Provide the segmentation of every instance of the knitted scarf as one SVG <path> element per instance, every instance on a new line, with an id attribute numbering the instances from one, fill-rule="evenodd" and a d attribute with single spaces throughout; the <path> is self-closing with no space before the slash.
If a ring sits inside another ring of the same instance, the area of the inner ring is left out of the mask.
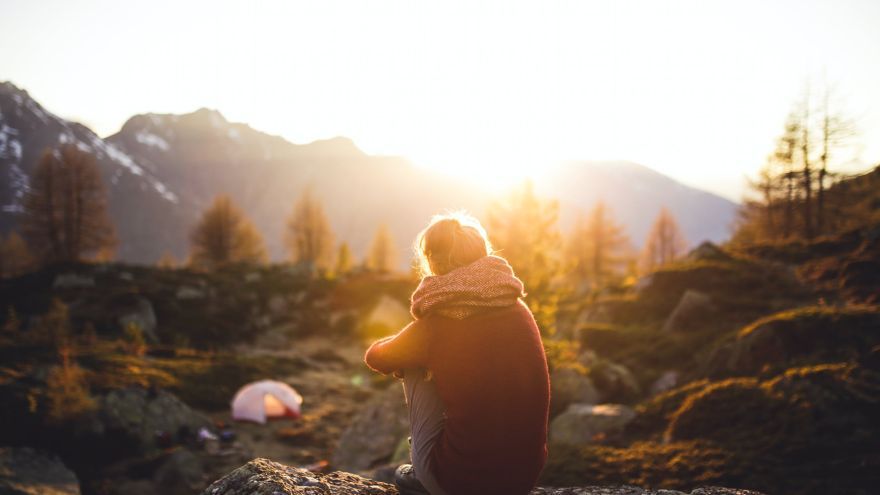
<path id="1" fill-rule="evenodd" d="M 509 306 L 517 303 L 518 298 L 525 296 L 523 283 L 514 275 L 512 268 L 503 258 L 489 255 L 470 264 L 456 269 L 443 275 L 425 277 L 412 295 L 411 302 L 411 314 L 416 319 L 432 314 L 458 319 L 463 319 L 477 313 L 491 309 Z"/>

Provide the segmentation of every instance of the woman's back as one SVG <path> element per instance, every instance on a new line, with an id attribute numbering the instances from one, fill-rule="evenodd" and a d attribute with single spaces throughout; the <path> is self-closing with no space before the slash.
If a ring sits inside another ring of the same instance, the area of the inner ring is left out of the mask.
<path id="1" fill-rule="evenodd" d="M 433 468 L 439 481 L 454 493 L 506 494 L 527 493 L 535 483 L 546 458 L 547 417 L 549 408 L 549 380 L 546 361 L 538 329 L 529 310 L 521 301 L 512 306 L 476 314 L 462 320 L 431 315 L 423 320 L 428 342 L 428 368 L 432 371 L 438 392 L 446 407 L 446 422 L 441 436 L 431 455 Z"/>

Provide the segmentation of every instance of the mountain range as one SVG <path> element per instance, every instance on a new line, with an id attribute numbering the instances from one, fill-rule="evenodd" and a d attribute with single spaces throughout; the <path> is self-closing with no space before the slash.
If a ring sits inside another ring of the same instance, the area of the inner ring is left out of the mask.
<path id="1" fill-rule="evenodd" d="M 408 263 L 410 242 L 433 214 L 449 209 L 465 209 L 479 216 L 493 198 L 477 185 L 437 171 L 417 166 L 403 157 L 369 155 L 360 150 L 350 139 L 339 137 L 300 145 L 225 119 L 219 111 L 203 108 L 188 114 L 144 114 L 131 117 L 116 134 L 103 139 L 83 125 L 62 118 L 45 109 L 25 91 L 8 82 L 0 83 L 0 232 L 14 230 L 22 211 L 22 202 L 40 154 L 46 148 L 69 142 L 94 155 L 108 190 L 110 213 L 120 239 L 116 257 L 127 262 L 152 263 L 167 252 L 182 260 L 188 253 L 189 233 L 200 215 L 218 193 L 230 194 L 263 233 L 272 258 L 283 258 L 283 227 L 297 197 L 308 186 L 323 203 L 337 239 L 347 241 L 357 255 L 364 253 L 379 223 L 387 224 L 397 243 L 401 265 Z M 598 200 L 603 199 L 637 245 L 641 243 L 660 207 L 667 206 L 680 222 L 684 235 L 693 244 L 706 239 L 716 241 L 726 239 L 737 205 L 725 198 L 684 185 L 637 163 L 607 162 L 568 162 L 552 168 L 534 182 L 539 194 L 560 199 L 562 228 L 568 227 L 579 211 L 586 212 Z"/>

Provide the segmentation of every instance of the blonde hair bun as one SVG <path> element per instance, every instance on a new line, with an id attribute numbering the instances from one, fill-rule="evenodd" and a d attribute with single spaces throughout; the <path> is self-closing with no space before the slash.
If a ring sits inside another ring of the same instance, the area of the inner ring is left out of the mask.
<path id="1" fill-rule="evenodd" d="M 453 212 L 433 216 L 428 226 L 418 234 L 414 247 L 419 267 L 422 276 L 437 275 L 442 275 L 460 267 L 465 266 L 485 256 L 492 254 L 492 247 L 485 230 L 477 219 L 464 212 Z"/>

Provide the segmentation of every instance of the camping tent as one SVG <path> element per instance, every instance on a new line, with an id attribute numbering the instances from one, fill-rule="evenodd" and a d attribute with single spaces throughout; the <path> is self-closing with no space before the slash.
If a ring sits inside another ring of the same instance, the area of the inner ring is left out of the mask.
<path id="1" fill-rule="evenodd" d="M 232 414 L 232 419 L 251 421 L 264 424 L 268 418 L 289 416 L 294 418 L 299 417 L 302 398 L 294 389 L 284 383 L 271 380 L 264 380 L 250 383 L 240 388 L 231 402 Z"/>

